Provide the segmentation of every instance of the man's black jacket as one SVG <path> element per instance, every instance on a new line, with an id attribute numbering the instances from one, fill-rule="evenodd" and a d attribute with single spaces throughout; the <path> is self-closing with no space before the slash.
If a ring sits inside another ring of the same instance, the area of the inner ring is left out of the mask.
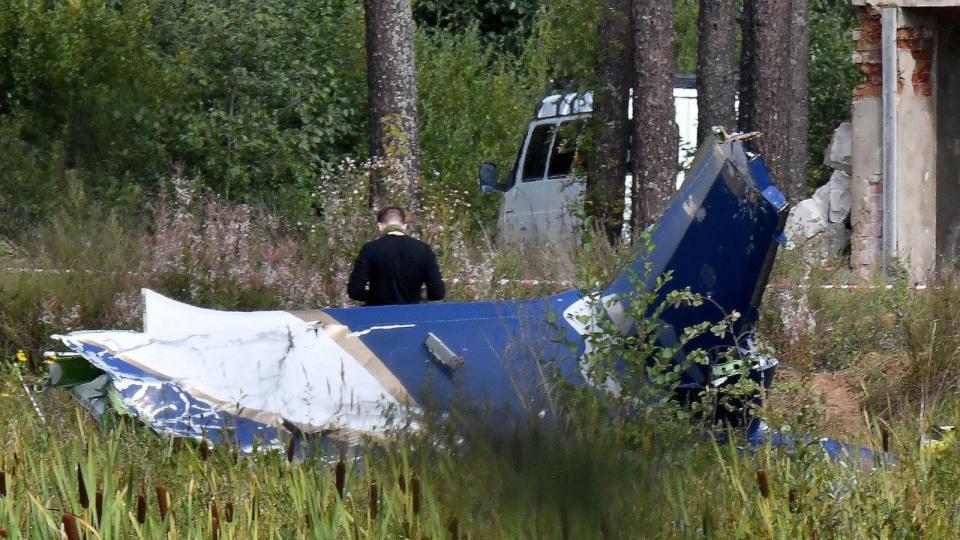
<path id="1" fill-rule="evenodd" d="M 349 279 L 347 290 L 349 297 L 355 300 L 365 302 L 367 306 L 394 304 L 416 304 L 420 302 L 422 284 L 427 285 L 427 299 L 432 300 L 442 300 L 445 294 L 445 289 L 436 258 L 431 248 L 425 243 L 405 235 L 388 233 L 373 241 L 366 243 L 361 250 L 355 263 Z"/>

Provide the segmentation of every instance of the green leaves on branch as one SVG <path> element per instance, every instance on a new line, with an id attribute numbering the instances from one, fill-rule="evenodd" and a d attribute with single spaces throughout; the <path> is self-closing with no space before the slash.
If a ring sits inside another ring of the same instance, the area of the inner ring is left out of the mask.
<path id="1" fill-rule="evenodd" d="M 711 299 L 688 289 L 669 290 L 670 274 L 659 276 L 647 291 L 648 278 L 635 273 L 629 276 L 634 289 L 628 295 L 600 297 L 598 293 L 587 294 L 587 313 L 578 316 L 577 321 L 587 329 L 582 365 L 585 377 L 599 392 L 591 391 L 599 407 L 607 412 L 614 427 L 629 439 L 639 437 L 654 425 L 665 425 L 686 432 L 697 425 L 690 420 L 698 419 L 708 426 L 713 424 L 717 407 L 735 410 L 744 406 L 760 389 L 749 378 L 750 363 L 736 345 L 723 350 L 706 351 L 692 348 L 697 339 L 708 334 L 723 337 L 734 331 L 734 324 L 740 317 L 739 313 L 729 313 L 716 320 L 716 310 L 702 309 L 704 321 L 681 329 L 664 322 L 671 310 L 716 307 Z M 713 387 L 691 394 L 680 389 L 683 374 L 693 366 L 717 363 L 739 362 L 734 374 L 741 376 L 733 386 L 721 389 Z"/>

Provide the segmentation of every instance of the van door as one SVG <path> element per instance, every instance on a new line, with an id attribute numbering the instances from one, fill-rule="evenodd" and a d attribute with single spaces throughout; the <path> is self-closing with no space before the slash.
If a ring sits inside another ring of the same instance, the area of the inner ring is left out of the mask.
<path id="1" fill-rule="evenodd" d="M 501 209 L 501 230 L 508 241 L 561 243 L 570 241 L 580 221 L 575 215 L 584 193 L 583 181 L 573 174 L 579 158 L 577 143 L 583 123 L 583 119 L 573 119 L 563 122 L 553 119 L 531 123 L 518 166 L 514 186 L 506 192 Z"/>

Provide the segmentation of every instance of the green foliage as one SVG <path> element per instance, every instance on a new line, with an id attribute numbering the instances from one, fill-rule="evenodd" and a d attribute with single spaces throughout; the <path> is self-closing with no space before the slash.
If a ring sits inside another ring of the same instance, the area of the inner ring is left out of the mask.
<path id="1" fill-rule="evenodd" d="M 857 25 L 857 13 L 848 2 L 841 0 L 811 0 L 809 14 L 810 36 L 810 87 L 809 174 L 808 187 L 813 190 L 829 180 L 830 169 L 823 165 L 823 156 L 834 130 L 844 121 L 851 121 L 852 89 L 863 79 L 858 68 L 851 60 L 853 48 L 851 32 Z"/>
<path id="2" fill-rule="evenodd" d="M 182 85 L 178 95 L 183 104 L 170 112 L 172 156 L 203 177 L 205 184 L 235 200 L 248 201 L 261 195 L 273 200 L 291 190 L 289 203 L 315 184 L 324 165 L 334 163 L 361 147 L 364 138 L 365 85 L 362 5 L 349 0 L 259 2 L 254 0 L 236 2 L 212 1 L 161 4 L 157 10 L 158 23 L 153 36 Z"/>
<path id="3" fill-rule="evenodd" d="M 425 187 L 439 194 L 466 191 L 472 207 L 482 212 L 483 219 L 493 216 L 498 198 L 482 195 L 477 188 L 477 168 L 481 161 L 497 162 L 502 172 L 510 169 L 524 134 L 524 128 L 538 94 L 526 82 L 515 63 L 497 56 L 489 47 L 484 45 L 477 30 L 470 30 L 459 36 L 448 32 L 418 33 L 418 80 L 420 91 L 422 166 Z"/>
<path id="4" fill-rule="evenodd" d="M 528 38 L 540 3 L 538 0 L 516 0 L 508 2 L 483 0 L 474 0 L 455 2 L 447 0 L 419 0 L 413 3 L 413 16 L 420 29 L 434 31 L 445 31 L 455 35 L 475 28 L 484 43 L 496 46 L 499 49 L 515 55 Z"/>
<path id="5" fill-rule="evenodd" d="M 24 376 L 11 351 L 4 351 L 0 365 L 0 424 L 6 436 L 0 452 L 4 494 L 0 499 L 0 526 L 13 538 L 61 539 L 60 525 L 67 511 L 104 539 L 175 537 L 192 538 L 322 538 L 451 537 L 490 538 L 816 538 L 950 537 L 960 526 L 960 504 L 954 496 L 960 476 L 960 447 L 952 437 L 935 446 L 920 447 L 916 421 L 892 422 L 884 431 L 875 419 L 865 437 L 850 444 L 880 449 L 885 439 L 898 457 L 895 466 L 881 459 L 842 458 L 840 463 L 826 460 L 816 443 L 745 451 L 741 439 L 724 444 L 676 428 L 677 422 L 638 423 L 632 440 L 607 429 L 605 414 L 585 402 L 568 418 L 528 418 L 521 429 L 510 429 L 496 415 L 462 430 L 426 423 L 420 433 L 397 433 L 390 439 L 347 448 L 341 456 L 308 455 L 291 462 L 277 449 L 245 458 L 226 445 L 209 448 L 206 442 L 162 439 L 134 421 L 121 421 L 109 432 L 102 431 L 62 390 L 28 391 L 36 379 Z M 955 417 L 957 409 L 949 404 L 929 410 L 929 414 Z M 161 517 L 159 496 L 168 502 L 168 513 Z M 143 522 L 137 516 L 141 498 Z"/>
<path id="6" fill-rule="evenodd" d="M 897 291 L 869 290 L 853 292 L 856 296 L 856 306 L 852 311 L 851 300 L 829 289 L 812 291 L 809 296 L 810 308 L 817 313 L 819 331 L 822 335 L 808 344 L 810 352 L 820 367 L 830 370 L 842 369 L 855 365 L 866 354 L 873 352 L 893 353 L 903 350 L 902 332 L 898 327 L 884 324 L 885 317 L 895 317 L 897 310 L 905 308 L 911 299 L 904 286 Z"/>
<path id="7" fill-rule="evenodd" d="M 796 364 L 829 371 L 842 370 L 854 366 L 868 353 L 892 354 L 902 350 L 901 331 L 894 326 L 883 324 L 884 317 L 891 316 L 899 310 L 908 309 L 914 297 L 906 290 L 907 282 L 902 278 L 895 289 L 867 288 L 873 281 L 856 282 L 862 287 L 848 291 L 828 289 L 822 286 L 848 282 L 850 278 L 846 265 L 810 267 L 803 259 L 804 254 L 799 250 L 780 250 L 774 271 L 775 279 L 767 290 L 761 320 L 761 330 L 765 335 L 777 337 L 774 345 L 778 350 L 791 357 Z"/>
<path id="8" fill-rule="evenodd" d="M 79 179 L 74 175 L 60 180 L 66 187 L 65 203 L 48 223 L 20 235 L 18 245 L 0 257 L 0 348 L 14 346 L 34 353 L 49 348 L 51 334 L 80 328 L 113 327 L 124 320 L 123 295 L 135 287 L 136 276 L 128 272 L 138 265 L 137 232 L 125 227 L 114 212 L 86 199 Z M 8 267 L 28 269 L 24 272 L 8 272 Z M 30 272 L 39 268 L 42 272 Z"/>
<path id="9" fill-rule="evenodd" d="M 143 188 L 153 189 L 174 163 L 203 177 L 206 184 L 237 200 L 265 199 L 303 213 L 303 192 L 315 183 L 323 166 L 363 149 L 365 99 L 362 6 L 354 1 L 221 2 L 216 0 L 182 3 L 135 0 L 120 4 L 103 0 L 61 1 L 13 0 L 0 13 L 0 128 L 6 146 L 21 149 L 21 157 L 5 158 L 0 167 L 13 169 L 10 177 L 44 177 L 31 188 L 19 187 L 25 198 L 3 204 L 19 218 L 34 219 L 59 195 L 50 187 L 66 166 L 77 170 L 96 196 L 115 202 L 137 203 Z"/>
<path id="10" fill-rule="evenodd" d="M 63 199 L 59 184 L 64 175 L 65 165 L 64 151 L 62 144 L 54 144 L 44 150 L 23 140 L 21 127 L 19 122 L 0 117 L 0 145 L 4 150 L 0 155 L 0 216 L 4 216 L 0 224 L 0 235 L 14 234 L 22 224 L 39 221 L 48 217 L 54 213 Z"/>
<path id="11" fill-rule="evenodd" d="M 552 80 L 565 85 L 571 85 L 576 89 L 591 89 L 595 87 L 596 73 L 596 60 L 600 44 L 597 33 L 599 21 L 599 4 L 595 2 L 584 2 L 580 0 L 558 0 L 541 6 L 533 31 L 521 58 L 533 88 L 547 91 Z"/>
<path id="12" fill-rule="evenodd" d="M 863 396 L 863 406 L 870 414 L 913 422 L 919 417 L 926 423 L 932 420 L 948 424 L 955 422 L 956 385 L 960 380 L 957 357 L 960 346 L 960 332 L 954 315 L 960 307 L 956 268 L 943 271 L 938 279 L 926 289 L 914 289 L 908 272 L 902 268 L 890 273 L 890 286 L 884 281 L 856 280 L 851 291 L 824 287 L 831 284 L 846 283 L 850 278 L 846 265 L 840 268 L 807 267 L 798 252 L 781 252 L 774 271 L 774 279 L 765 296 L 760 329 L 772 342 L 784 364 L 801 371 L 841 372 L 852 379 Z"/>
<path id="13" fill-rule="evenodd" d="M 635 444 L 660 426 L 668 431 L 683 432 L 696 428 L 695 413 L 707 427 L 715 422 L 730 419 L 738 422 L 753 413 L 751 402 L 760 389 L 748 376 L 754 364 L 735 347 L 707 352 L 691 348 L 694 341 L 708 333 L 720 337 L 729 336 L 740 313 L 728 313 L 718 320 L 706 320 L 686 328 L 670 328 L 662 321 L 670 311 L 678 309 L 699 309 L 707 317 L 711 310 L 704 307 L 712 301 L 687 289 L 675 290 L 669 286 L 671 275 L 651 276 L 652 263 L 646 263 L 642 273 L 626 272 L 634 290 L 621 296 L 602 297 L 596 292 L 585 292 L 586 310 L 577 316 L 577 322 L 585 328 L 585 350 L 582 361 L 583 373 L 592 388 L 573 393 L 577 409 L 590 402 L 625 440 Z M 693 393 L 680 390 L 681 378 L 686 370 L 710 363 L 730 362 L 731 370 L 725 374 L 727 383 Z M 654 249 L 649 232 L 644 231 L 633 254 L 645 260 Z M 589 273 L 592 266 L 588 260 L 580 266 Z"/>
<path id="14" fill-rule="evenodd" d="M 20 140 L 36 150 L 39 160 L 52 166 L 60 153 L 66 166 L 89 170 L 86 181 L 114 198 L 122 198 L 136 193 L 140 185 L 150 180 L 167 160 L 165 150 L 158 140 L 164 103 L 171 82 L 164 71 L 161 59 L 148 37 L 151 27 L 149 2 L 137 0 L 120 4 L 96 0 L 46 3 L 33 0 L 13 0 L 5 5 L 0 19 L 0 111 L 16 129 Z M 24 206 L 43 204 L 34 200 L 23 202 Z M 58 176 L 63 171 L 49 170 L 49 174 Z"/>
<path id="15" fill-rule="evenodd" d="M 905 283 L 900 283 L 898 301 L 888 313 L 892 313 L 895 328 L 906 361 L 894 366 L 902 370 L 900 379 L 892 381 L 882 377 L 875 377 L 870 381 L 872 393 L 871 400 L 874 407 L 892 416 L 899 414 L 906 416 L 919 409 L 922 421 L 949 424 L 956 418 L 955 402 L 957 385 L 960 381 L 960 365 L 957 361 L 960 354 L 960 322 L 955 315 L 960 307 L 960 291 L 956 267 L 950 272 L 945 272 L 932 291 L 909 292 Z"/>
<path id="16" fill-rule="evenodd" d="M 699 0 L 675 0 L 675 69 L 677 73 L 695 74 L 697 70 L 698 46 L 699 41 L 697 20 L 699 11 Z"/>
<path id="17" fill-rule="evenodd" d="M 362 5 L 358 0 L 284 1 L 276 2 L 205 0 L 186 2 L 81 0 L 71 1 L 10 0 L 0 12 L 0 139 L 9 150 L 0 160 L 3 210 L 9 231 L 54 209 L 63 195 L 55 186 L 67 169 L 75 170 L 93 196 L 134 209 L 174 165 L 195 175 L 232 201 L 265 201 L 302 220 L 310 216 L 306 194 L 330 168 L 345 156 L 365 154 L 365 82 Z M 490 220 L 495 199 L 474 197 L 473 184 L 477 162 L 489 159 L 508 169 L 531 105 L 552 79 L 579 88 L 594 88 L 599 3 L 565 0 L 545 4 L 532 0 L 504 3 L 426 1 L 414 5 L 420 28 L 417 33 L 425 190 L 468 189 L 481 220 Z M 857 69 L 848 62 L 853 11 L 837 0 L 815 0 L 811 5 L 811 163 L 816 165 L 832 129 L 845 115 Z M 676 63 L 678 71 L 695 71 L 697 3 L 693 0 L 676 1 Z M 812 183 L 822 182 L 824 170 L 814 166 Z"/>

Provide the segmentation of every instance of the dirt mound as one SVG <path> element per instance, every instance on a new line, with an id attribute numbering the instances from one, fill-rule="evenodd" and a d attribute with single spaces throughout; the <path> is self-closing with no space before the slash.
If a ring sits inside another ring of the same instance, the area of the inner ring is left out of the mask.
<path id="1" fill-rule="evenodd" d="M 858 383 L 858 377 L 847 370 L 835 372 L 814 372 L 810 378 L 810 386 L 813 393 L 824 407 L 823 425 L 828 431 L 851 435 L 864 435 L 867 430 L 863 414 L 863 405 L 864 397 L 863 392 Z"/>
<path id="2" fill-rule="evenodd" d="M 827 372 L 806 370 L 802 367 L 781 364 L 776 377 L 786 392 L 779 393 L 775 384 L 770 406 L 782 413 L 799 410 L 803 403 L 812 399 L 823 409 L 819 423 L 823 430 L 823 435 L 850 440 L 869 435 L 869 428 L 863 415 L 867 399 L 867 392 L 883 387 L 889 390 L 897 387 L 907 372 L 905 357 L 868 353 L 848 369 Z"/>

